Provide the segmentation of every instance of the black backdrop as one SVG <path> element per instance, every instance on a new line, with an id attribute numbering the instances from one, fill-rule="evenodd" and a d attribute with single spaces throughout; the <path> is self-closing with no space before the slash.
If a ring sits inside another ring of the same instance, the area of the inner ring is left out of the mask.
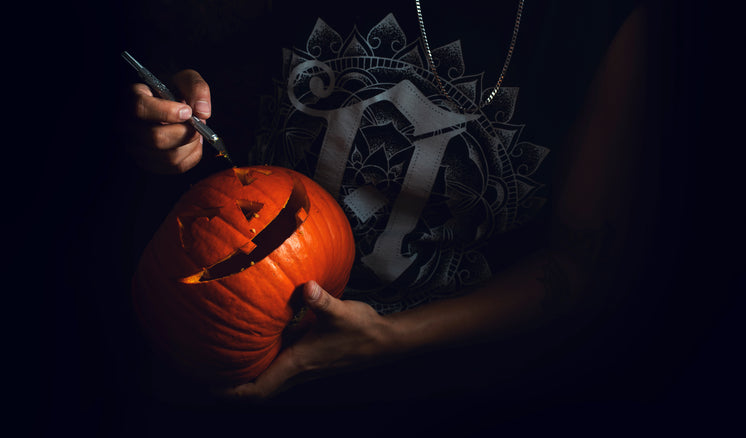
<path id="1" fill-rule="evenodd" d="M 308 431 L 332 434 L 337 429 L 353 434 L 489 436 L 504 431 L 656 432 L 711 431 L 737 425 L 743 387 L 740 332 L 745 282 L 740 200 L 743 196 L 739 75 L 734 71 L 742 40 L 733 12 L 684 1 L 660 1 L 659 40 L 664 50 L 656 56 L 659 88 L 650 96 L 659 118 L 659 157 L 644 171 L 657 173 L 656 219 L 639 225 L 647 237 L 633 276 L 635 289 L 617 311 L 541 358 L 506 365 L 499 356 L 527 354 L 526 344 L 459 348 L 384 367 L 317 381 L 301 386 L 265 407 L 164 400 L 161 394 L 170 392 L 166 371 L 153 367 L 129 311 L 129 280 L 144 234 L 137 209 L 164 215 L 172 203 L 168 189 L 144 196 L 144 174 L 135 174 L 117 146 L 115 120 L 121 87 L 133 79 L 119 57 L 138 13 L 116 3 L 43 6 L 17 15 L 22 27 L 6 37 L 10 47 L 5 83 L 14 103 L 6 137 L 4 224 L 10 239 L 6 264 L 7 363 L 11 365 L 12 410 L 32 435 L 125 436 L 219 435 L 222 430 L 286 434 Z M 163 178 L 163 186 L 184 184 L 179 178 Z M 209 172 L 214 163 L 207 163 L 200 171 Z"/>

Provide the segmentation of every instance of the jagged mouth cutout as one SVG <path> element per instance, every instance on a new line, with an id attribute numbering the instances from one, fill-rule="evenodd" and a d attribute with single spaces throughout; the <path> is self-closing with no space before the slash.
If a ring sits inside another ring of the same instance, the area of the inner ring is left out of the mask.
<path id="1" fill-rule="evenodd" d="M 293 177 L 293 188 L 287 201 L 276 217 L 262 230 L 250 240 L 256 246 L 248 253 L 244 250 L 238 249 L 229 256 L 193 275 L 179 279 L 180 282 L 190 284 L 201 283 L 218 280 L 233 275 L 238 274 L 250 268 L 273 252 L 292 236 L 305 221 L 308 215 L 310 204 L 304 185 Z M 263 206 L 261 203 L 239 199 L 236 203 L 248 221 L 259 214 Z M 256 179 L 237 170 L 236 175 L 244 185 L 250 184 Z"/>

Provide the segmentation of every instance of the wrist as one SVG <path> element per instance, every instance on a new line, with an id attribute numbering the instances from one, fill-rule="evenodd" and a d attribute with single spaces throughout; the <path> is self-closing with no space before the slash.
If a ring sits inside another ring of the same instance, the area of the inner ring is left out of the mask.
<path id="1" fill-rule="evenodd" d="M 422 309 L 411 309 L 411 310 L 390 314 L 382 317 L 383 323 L 381 331 L 383 346 L 395 356 L 402 356 L 416 351 L 422 349 L 427 349 L 432 340 L 430 337 L 433 333 L 434 325 L 434 321 L 421 317 Z"/>
<path id="2" fill-rule="evenodd" d="M 380 316 L 380 323 L 377 330 L 377 337 L 381 350 L 393 356 L 399 356 L 407 351 L 406 333 L 401 320 L 397 314 Z"/>

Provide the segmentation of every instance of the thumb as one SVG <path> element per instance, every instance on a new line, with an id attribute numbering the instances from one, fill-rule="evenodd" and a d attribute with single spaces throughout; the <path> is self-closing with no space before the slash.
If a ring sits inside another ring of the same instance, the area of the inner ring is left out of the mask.
<path id="1" fill-rule="evenodd" d="M 304 299 L 309 307 L 317 316 L 317 317 L 332 316 L 336 315 L 340 309 L 341 301 L 330 294 L 322 288 L 319 284 L 314 281 L 310 281 L 303 286 L 303 293 Z"/>
<path id="2" fill-rule="evenodd" d="M 211 97 L 210 88 L 208 84 L 197 71 L 191 69 L 187 69 L 181 71 L 174 75 L 173 79 L 186 102 L 194 111 L 194 115 L 204 120 L 209 118 L 211 114 Z"/>

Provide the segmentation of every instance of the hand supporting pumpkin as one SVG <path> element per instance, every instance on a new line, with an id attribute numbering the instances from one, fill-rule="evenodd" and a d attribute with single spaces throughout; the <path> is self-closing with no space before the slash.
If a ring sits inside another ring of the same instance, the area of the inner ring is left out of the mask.
<path id="1" fill-rule="evenodd" d="M 325 291 L 316 282 L 308 282 L 303 289 L 303 298 L 310 309 L 316 315 L 317 321 L 311 330 L 295 343 L 284 349 L 269 368 L 253 382 L 223 391 L 219 395 L 250 400 L 259 400 L 268 398 L 302 381 L 307 381 L 326 373 L 343 368 L 351 368 L 370 365 L 392 355 L 396 350 L 392 342 L 395 338 L 390 321 L 377 313 L 374 309 L 365 303 L 349 300 L 339 300 Z"/>
<path id="2" fill-rule="evenodd" d="M 174 83 L 185 100 L 181 102 L 174 102 L 155 97 L 147 85 L 140 83 L 132 85 L 130 89 L 131 108 L 125 121 L 129 126 L 125 129 L 126 147 L 139 165 L 149 171 L 164 174 L 183 173 L 195 166 L 202 158 L 202 137 L 186 121 L 194 114 L 204 121 L 211 116 L 211 100 L 209 87 L 199 73 L 193 70 L 183 70 L 174 76 Z"/>
<path id="3" fill-rule="evenodd" d="M 377 365 L 384 361 L 401 358 L 406 355 L 426 350 L 478 340 L 487 340 L 519 328 L 529 321 L 534 321 L 548 295 L 541 276 L 548 261 L 557 259 L 560 255 L 542 252 L 520 262 L 469 293 L 452 299 L 436 301 L 413 309 L 381 317 L 371 306 L 361 302 L 334 298 L 313 281 L 304 285 L 303 298 L 318 320 L 309 332 L 281 352 L 267 370 L 254 381 L 219 393 L 223 397 L 258 401 L 270 397 L 299 383 L 340 370 Z"/>

